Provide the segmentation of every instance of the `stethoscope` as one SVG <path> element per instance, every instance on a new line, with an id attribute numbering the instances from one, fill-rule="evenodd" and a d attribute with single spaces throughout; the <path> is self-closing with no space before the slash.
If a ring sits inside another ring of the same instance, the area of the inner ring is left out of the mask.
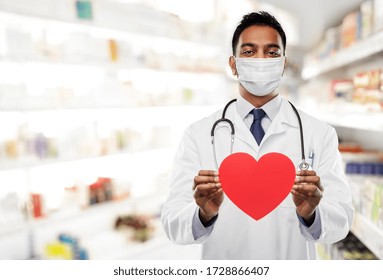
<path id="1" fill-rule="evenodd" d="M 226 118 L 226 112 L 229 106 L 233 103 L 237 101 L 237 99 L 232 99 L 234 100 L 229 101 L 224 108 L 222 115 L 222 117 L 216 121 L 215 122 L 212 127 L 211 132 L 211 142 L 213 147 L 213 151 L 214 155 L 217 165 L 218 166 L 215 150 L 215 143 L 214 139 L 215 135 L 215 130 L 217 125 L 222 122 L 225 122 L 229 124 L 231 131 L 231 144 L 230 153 L 231 155 L 233 151 L 233 147 L 235 136 L 235 130 L 233 122 L 230 119 Z M 299 113 L 295 106 L 289 101 L 289 102 L 297 117 L 299 124 L 300 135 L 301 157 L 301 163 L 297 166 L 301 170 L 307 170 L 311 167 L 310 166 L 306 161 L 305 156 L 304 141 L 302 123 Z"/>

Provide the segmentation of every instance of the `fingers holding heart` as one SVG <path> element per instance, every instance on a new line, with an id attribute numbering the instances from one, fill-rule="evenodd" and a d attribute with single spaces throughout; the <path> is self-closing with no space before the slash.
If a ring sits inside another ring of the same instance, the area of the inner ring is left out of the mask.
<path id="1" fill-rule="evenodd" d="M 320 186 L 318 187 L 317 185 L 313 184 L 305 183 L 301 183 L 303 184 L 295 185 L 294 185 L 291 191 L 292 194 L 301 198 L 301 199 L 316 198 L 321 198 L 322 196 L 322 192 L 320 188 L 324 189 Z"/>
<path id="2" fill-rule="evenodd" d="M 214 198 L 218 194 L 219 194 L 221 190 L 222 193 L 221 184 L 219 183 L 208 183 L 204 184 L 201 184 L 196 187 L 195 188 L 194 192 L 194 196 L 196 199 L 204 197 L 210 199 Z"/>
<path id="3" fill-rule="evenodd" d="M 315 171 L 309 170 L 304 170 L 306 171 L 301 171 L 297 172 L 294 182 L 295 183 L 291 191 L 292 194 L 302 199 L 315 198 L 320 199 L 322 196 L 323 188 L 320 183 L 320 177 L 318 176 L 317 175 Z"/>

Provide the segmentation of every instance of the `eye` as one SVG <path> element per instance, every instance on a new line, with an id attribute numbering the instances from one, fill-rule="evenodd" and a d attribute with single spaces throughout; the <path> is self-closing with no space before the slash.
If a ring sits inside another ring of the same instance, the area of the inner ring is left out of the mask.
<path id="1" fill-rule="evenodd" d="M 245 50 L 241 53 L 248 56 L 252 56 L 250 55 L 254 54 L 254 51 L 252 50 Z"/>
<path id="2" fill-rule="evenodd" d="M 268 51 L 267 54 L 268 56 L 275 57 L 279 57 L 280 55 L 279 51 Z"/>

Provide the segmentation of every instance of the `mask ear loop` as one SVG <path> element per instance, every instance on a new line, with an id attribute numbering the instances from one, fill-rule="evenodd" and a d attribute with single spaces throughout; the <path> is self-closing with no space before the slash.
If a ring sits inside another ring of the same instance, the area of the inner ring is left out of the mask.
<path id="1" fill-rule="evenodd" d="M 233 76 L 237 76 L 238 74 L 238 72 L 236 66 L 236 57 L 234 55 L 230 56 L 234 59 L 234 68 L 235 69 L 231 68 Z"/>
<path id="2" fill-rule="evenodd" d="M 282 78 L 286 69 L 287 61 L 287 57 L 284 55 L 283 54 L 284 60 L 284 68 L 282 74 Z"/>

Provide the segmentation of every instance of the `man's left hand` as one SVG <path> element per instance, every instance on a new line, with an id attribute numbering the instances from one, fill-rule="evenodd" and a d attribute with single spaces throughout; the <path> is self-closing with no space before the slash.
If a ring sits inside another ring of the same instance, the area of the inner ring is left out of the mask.
<path id="1" fill-rule="evenodd" d="M 320 183 L 320 177 L 316 175 L 316 172 L 311 170 L 305 170 L 303 171 L 298 171 L 296 175 L 295 183 L 292 188 L 291 192 L 293 196 L 293 200 L 296 206 L 296 210 L 299 216 L 301 216 L 308 225 L 310 225 L 313 223 L 315 216 L 315 211 L 322 198 L 323 194 L 323 188 Z"/>

